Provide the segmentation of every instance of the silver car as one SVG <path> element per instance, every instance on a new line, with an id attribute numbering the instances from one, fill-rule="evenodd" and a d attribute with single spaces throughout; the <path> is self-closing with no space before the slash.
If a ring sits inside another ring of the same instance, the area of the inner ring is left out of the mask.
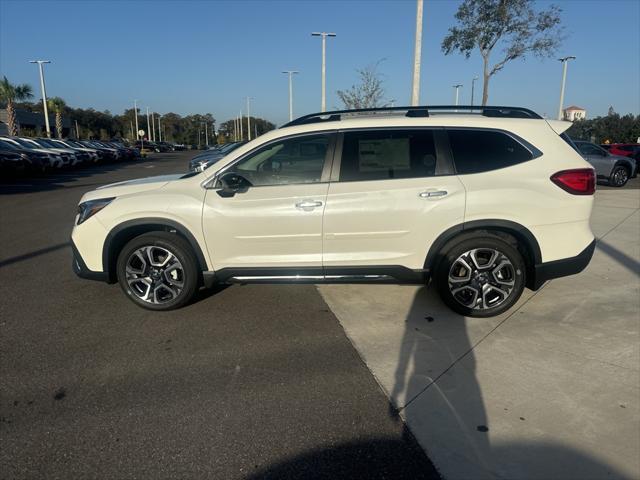
<path id="1" fill-rule="evenodd" d="M 587 161 L 595 168 L 597 177 L 608 181 L 611 186 L 620 187 L 624 186 L 629 179 L 637 176 L 637 167 L 636 162 L 633 158 L 615 155 L 610 153 L 596 144 L 584 141 L 574 141 L 578 150 Z"/>

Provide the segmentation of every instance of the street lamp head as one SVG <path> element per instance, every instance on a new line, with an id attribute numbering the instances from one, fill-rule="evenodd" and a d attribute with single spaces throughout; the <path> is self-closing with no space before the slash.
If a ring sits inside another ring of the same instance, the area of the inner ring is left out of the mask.
<path id="1" fill-rule="evenodd" d="M 31 60 L 33 61 L 29 61 L 29 63 L 36 64 L 47 64 L 51 63 L 51 61 L 45 60 Z"/>
<path id="2" fill-rule="evenodd" d="M 336 35 L 335 33 L 319 32 L 312 32 L 311 35 L 313 36 L 336 37 Z"/>
<path id="3" fill-rule="evenodd" d="M 558 59 L 558 61 L 563 62 L 570 60 L 573 60 L 577 58 L 574 56 L 568 56 Z"/>

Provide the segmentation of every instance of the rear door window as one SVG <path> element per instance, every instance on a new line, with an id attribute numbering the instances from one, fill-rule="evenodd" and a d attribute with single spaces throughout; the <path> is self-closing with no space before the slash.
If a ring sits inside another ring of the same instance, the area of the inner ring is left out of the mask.
<path id="1" fill-rule="evenodd" d="M 340 182 L 417 178 L 434 176 L 436 171 L 436 150 L 433 130 L 424 129 L 398 130 L 382 130 L 378 130 L 345 132 L 343 144 L 339 178 Z"/>
<path id="2" fill-rule="evenodd" d="M 506 133 L 491 130 L 457 129 L 447 129 L 454 162 L 458 174 L 472 174 L 504 168 L 528 161 L 534 158 L 532 152 L 516 139 Z"/>

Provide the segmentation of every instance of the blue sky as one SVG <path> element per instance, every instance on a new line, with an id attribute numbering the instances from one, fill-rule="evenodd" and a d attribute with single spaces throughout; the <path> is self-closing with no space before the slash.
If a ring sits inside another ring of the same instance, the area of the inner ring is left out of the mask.
<path id="1" fill-rule="evenodd" d="M 327 40 L 327 107 L 341 107 L 334 91 L 347 88 L 357 81 L 356 69 L 384 59 L 378 70 L 383 74 L 388 100 L 395 99 L 397 104 L 409 104 L 411 84 L 415 14 L 415 0 L 377 1 L 144 1 L 54 1 L 0 0 L 0 73 L 15 83 L 30 83 L 40 99 L 37 67 L 27 62 L 32 59 L 49 59 L 54 63 L 46 66 L 47 95 L 63 97 L 71 106 L 121 112 L 137 99 L 144 110 L 147 105 L 157 112 L 212 113 L 219 122 L 227 120 L 245 108 L 244 96 L 253 96 L 252 113 L 280 124 L 288 119 L 288 85 L 282 70 L 293 69 L 301 71 L 294 79 L 294 116 L 320 110 L 321 39 L 309 36 L 312 31 L 336 32 L 338 37 Z M 586 107 L 589 116 L 605 115 L 610 104 L 619 112 L 640 114 L 640 0 L 558 0 L 568 37 L 558 54 L 578 57 L 569 66 L 565 104 Z M 459 54 L 445 56 L 439 48 L 460 2 L 456 0 L 425 1 L 421 93 L 421 104 L 452 104 L 454 83 L 462 83 L 461 103 L 469 103 L 472 77 L 481 73 L 481 59 L 477 53 L 467 60 Z M 553 117 L 557 111 L 562 66 L 554 59 L 540 60 L 533 58 L 511 62 L 491 80 L 489 104 L 526 106 Z M 481 84 L 476 82 L 476 99 L 480 98 Z M 547 7 L 550 2 L 540 1 L 538 7 Z"/>

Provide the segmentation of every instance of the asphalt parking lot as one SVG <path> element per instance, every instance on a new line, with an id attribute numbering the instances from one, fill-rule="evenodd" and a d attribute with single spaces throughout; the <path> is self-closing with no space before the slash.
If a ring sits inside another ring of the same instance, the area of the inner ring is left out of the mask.
<path id="1" fill-rule="evenodd" d="M 387 407 L 389 402 L 314 286 L 235 286 L 203 294 L 197 303 L 176 312 L 157 314 L 137 308 L 122 295 L 118 287 L 77 279 L 71 269 L 71 254 L 68 242 L 76 205 L 83 192 L 108 183 L 133 178 L 185 171 L 190 153 L 161 153 L 144 161 L 66 172 L 39 179 L 21 179 L 0 184 L 0 280 L 3 292 L 0 309 L 0 477 L 5 478 L 341 478 L 438 478 L 435 470 L 399 417 Z"/>

